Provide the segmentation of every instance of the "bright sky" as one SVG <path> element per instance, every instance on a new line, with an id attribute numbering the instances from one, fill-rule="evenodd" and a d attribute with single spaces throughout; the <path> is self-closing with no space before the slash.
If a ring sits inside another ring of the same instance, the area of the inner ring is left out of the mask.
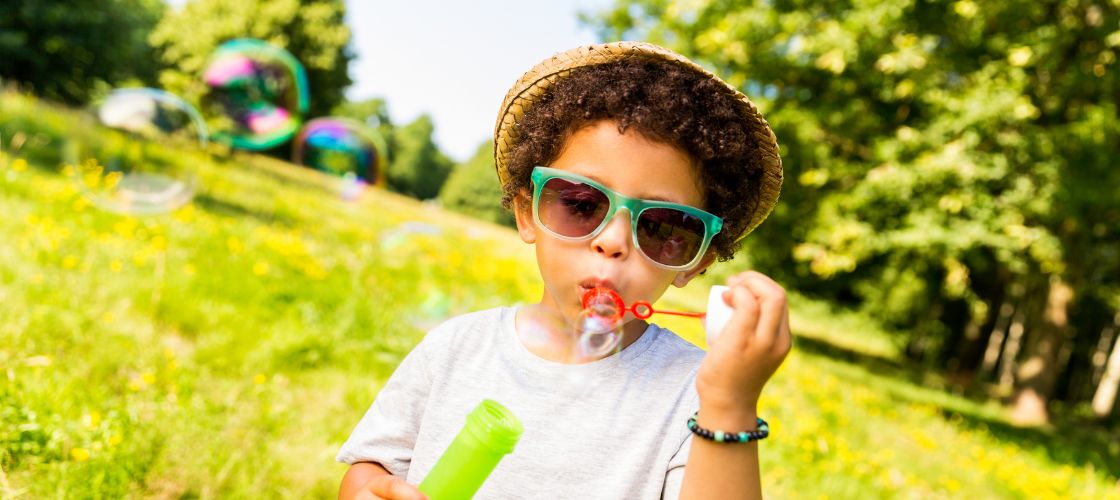
<path id="1" fill-rule="evenodd" d="M 380 96 L 386 100 L 393 123 L 402 125 L 425 113 L 432 116 L 435 126 L 435 139 L 442 151 L 459 162 L 468 159 L 482 142 L 490 139 L 502 98 L 516 80 L 536 63 L 560 51 L 598 41 L 591 30 L 579 27 L 578 12 L 596 12 L 611 6 L 612 0 L 485 0 L 467 1 L 445 0 L 347 0 L 348 23 L 352 30 L 351 46 L 358 58 L 350 64 L 350 73 L 354 83 L 346 94 L 351 101 Z"/>

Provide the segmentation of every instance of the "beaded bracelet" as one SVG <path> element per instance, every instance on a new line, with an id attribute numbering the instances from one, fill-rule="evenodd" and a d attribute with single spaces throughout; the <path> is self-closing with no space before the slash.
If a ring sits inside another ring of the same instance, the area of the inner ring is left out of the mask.
<path id="1" fill-rule="evenodd" d="M 700 427 L 697 422 L 698 411 L 688 420 L 687 425 L 690 431 L 700 437 L 712 441 L 733 443 L 755 441 L 763 439 L 769 436 L 769 426 L 767 422 L 760 418 L 757 419 L 758 430 L 737 433 L 731 432 L 725 432 L 718 430 L 714 431 Z"/>

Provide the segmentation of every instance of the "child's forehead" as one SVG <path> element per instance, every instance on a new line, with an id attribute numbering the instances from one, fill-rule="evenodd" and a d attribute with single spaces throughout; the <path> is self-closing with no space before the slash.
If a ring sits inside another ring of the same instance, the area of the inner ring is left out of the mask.
<path id="1" fill-rule="evenodd" d="M 582 128 L 569 136 L 559 154 L 550 166 L 571 172 L 585 177 L 628 196 L 649 200 L 665 201 L 698 206 L 704 199 L 700 176 L 692 157 L 674 145 L 649 138 L 631 129 L 620 131 L 616 122 L 605 120 L 591 126 Z"/>

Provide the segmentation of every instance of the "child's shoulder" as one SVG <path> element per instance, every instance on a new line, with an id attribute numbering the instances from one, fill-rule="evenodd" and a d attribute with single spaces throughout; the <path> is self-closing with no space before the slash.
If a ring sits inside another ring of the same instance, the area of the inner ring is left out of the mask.
<path id="1" fill-rule="evenodd" d="M 506 322 L 513 321 L 509 315 L 514 314 L 513 308 L 504 306 L 461 314 L 447 319 L 432 329 L 425 335 L 423 343 L 441 345 L 453 344 L 459 342 L 468 337 L 473 341 L 479 340 L 479 336 L 494 335 L 499 334 Z"/>
<path id="2" fill-rule="evenodd" d="M 657 357 L 663 359 L 669 363 L 687 366 L 699 365 L 705 354 L 704 350 L 680 336 L 671 330 L 652 323 L 648 333 L 656 333 L 652 349 Z"/>
<path id="3" fill-rule="evenodd" d="M 442 323 L 432 330 L 430 334 L 446 331 L 458 331 L 481 327 L 488 328 L 501 325 L 502 321 L 506 318 L 506 314 L 511 314 L 514 308 L 507 306 L 500 306 L 492 308 L 469 312 L 450 317 L 443 321 Z"/>

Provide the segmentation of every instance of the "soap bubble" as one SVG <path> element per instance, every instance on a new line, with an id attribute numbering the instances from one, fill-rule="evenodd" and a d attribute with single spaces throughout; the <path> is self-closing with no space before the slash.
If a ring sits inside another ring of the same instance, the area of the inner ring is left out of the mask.
<path id="1" fill-rule="evenodd" d="M 452 300 L 444 291 L 433 287 L 426 287 L 420 292 L 424 299 L 413 309 L 407 315 L 408 321 L 411 325 L 419 330 L 426 331 L 436 327 L 450 316 L 452 305 Z"/>
<path id="2" fill-rule="evenodd" d="M 392 253 L 396 251 L 403 245 L 407 243 L 414 242 L 421 238 L 438 239 L 443 235 L 443 229 L 438 226 L 429 223 L 418 221 L 407 221 L 395 227 L 382 233 L 380 240 L 380 249 L 386 253 Z M 414 249 L 406 248 L 404 253 L 411 253 Z M 402 257 L 410 258 L 414 257 L 414 255 L 403 255 Z"/>
<path id="3" fill-rule="evenodd" d="M 358 122 L 343 118 L 329 117 L 311 120 L 306 124 L 293 141 L 293 162 L 335 175 L 351 178 L 369 184 L 377 184 L 379 179 L 383 175 L 384 161 L 379 151 L 383 151 L 385 147 L 379 147 L 380 137 L 372 130 Z"/>
<path id="4" fill-rule="evenodd" d="M 211 57 L 203 76 L 208 89 L 202 100 L 204 113 L 219 124 L 215 137 L 238 149 L 261 150 L 276 146 L 291 138 L 299 128 L 301 115 L 307 112 L 309 103 L 308 86 L 305 69 L 294 56 L 280 48 L 256 39 L 235 39 L 220 45 Z"/>
<path id="5" fill-rule="evenodd" d="M 344 200 L 351 201 L 359 198 L 367 183 L 351 173 L 344 174 L 340 187 L 340 195 Z"/>
<path id="6" fill-rule="evenodd" d="M 612 302 L 601 301 L 584 308 L 577 317 L 575 323 L 575 332 L 578 339 L 578 354 L 583 358 L 600 358 L 613 352 L 621 343 L 623 322 L 621 313 Z"/>
<path id="7" fill-rule="evenodd" d="M 148 88 L 126 88 L 113 91 L 95 107 L 96 120 L 87 119 L 68 132 L 63 152 L 64 160 L 75 169 L 73 173 L 83 194 L 95 205 L 111 212 L 133 215 L 149 215 L 173 210 L 192 200 L 197 181 L 183 153 L 192 148 L 199 149 L 207 143 L 207 128 L 196 110 L 177 96 L 161 90 Z"/>

